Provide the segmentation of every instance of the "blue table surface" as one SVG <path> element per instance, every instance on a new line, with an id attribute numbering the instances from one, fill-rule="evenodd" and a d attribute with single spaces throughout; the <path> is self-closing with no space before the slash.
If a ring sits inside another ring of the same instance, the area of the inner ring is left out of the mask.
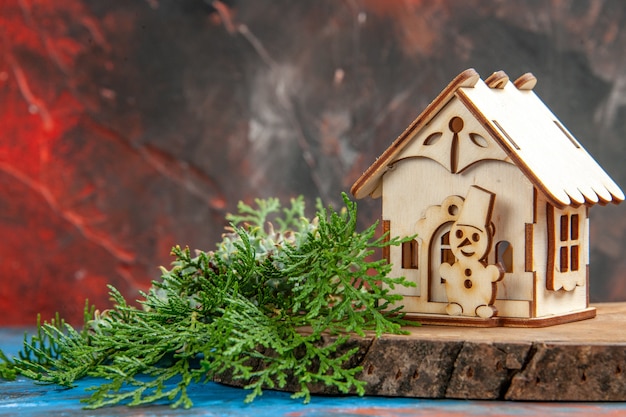
<path id="1" fill-rule="evenodd" d="M 288 393 L 269 391 L 249 405 L 243 401 L 248 392 L 244 390 L 223 386 L 215 383 L 195 384 L 188 390 L 195 406 L 188 410 L 171 408 L 165 404 L 137 407 L 116 406 L 95 410 L 83 410 L 79 399 L 87 397 L 86 388 L 98 384 L 98 379 L 80 380 L 76 388 L 68 389 L 47 385 L 38 385 L 22 377 L 14 381 L 0 381 L 0 417 L 7 416 L 135 416 L 149 417 L 156 416 L 233 416 L 275 417 L 368 416 L 393 417 L 428 416 L 454 417 L 461 416 L 572 416 L 626 416 L 626 403 L 555 403 L 443 400 L 372 397 L 313 397 L 310 403 L 305 405 L 299 400 L 293 400 Z M 10 356 L 16 355 L 21 347 L 24 333 L 23 329 L 0 328 L 0 348 Z"/>

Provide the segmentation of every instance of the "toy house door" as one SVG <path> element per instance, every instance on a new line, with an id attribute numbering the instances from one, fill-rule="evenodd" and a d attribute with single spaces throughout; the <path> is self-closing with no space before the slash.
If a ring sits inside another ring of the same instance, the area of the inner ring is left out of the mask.
<path id="1" fill-rule="evenodd" d="M 431 241 L 429 259 L 429 301 L 434 302 L 448 302 L 444 283 L 439 271 L 441 264 L 445 262 L 450 264 L 454 263 L 455 258 L 450 248 L 449 233 L 453 222 L 446 222 L 437 229 L 433 235 Z"/>

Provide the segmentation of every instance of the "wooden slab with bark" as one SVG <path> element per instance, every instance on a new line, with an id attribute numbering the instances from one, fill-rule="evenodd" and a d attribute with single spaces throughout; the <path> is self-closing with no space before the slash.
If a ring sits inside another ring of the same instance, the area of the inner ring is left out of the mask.
<path id="1" fill-rule="evenodd" d="M 349 365 L 364 367 L 359 379 L 367 381 L 366 395 L 426 398 L 443 398 L 491 400 L 557 401 L 626 401 L 626 303 L 603 303 L 595 305 L 598 313 L 596 318 L 544 328 L 476 328 L 426 325 L 409 329 L 410 335 L 385 335 L 378 339 L 374 337 L 352 338 L 344 348 L 360 347 Z M 227 375 L 223 375 L 215 381 L 229 385 L 242 386 L 248 381 L 234 381 Z M 315 385 L 311 391 L 317 394 L 339 394 L 322 385 Z M 290 381 L 284 389 L 288 391 L 296 389 L 295 381 Z"/>

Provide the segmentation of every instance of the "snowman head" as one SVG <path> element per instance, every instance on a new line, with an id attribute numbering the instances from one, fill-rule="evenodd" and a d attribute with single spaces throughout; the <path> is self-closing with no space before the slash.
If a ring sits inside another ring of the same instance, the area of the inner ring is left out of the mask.
<path id="1" fill-rule="evenodd" d="M 455 223 L 452 227 L 450 233 L 450 240 L 451 250 L 457 259 L 469 259 L 480 260 L 486 255 L 490 247 L 490 237 L 486 230 L 483 230 L 474 226 Z"/>
<path id="2" fill-rule="evenodd" d="M 467 259 L 480 260 L 484 258 L 490 249 L 492 233 L 491 216 L 495 198 L 495 194 L 476 186 L 472 186 L 469 190 L 458 218 L 451 228 L 450 233 L 450 243 L 451 249 L 456 258 L 460 260 Z"/>

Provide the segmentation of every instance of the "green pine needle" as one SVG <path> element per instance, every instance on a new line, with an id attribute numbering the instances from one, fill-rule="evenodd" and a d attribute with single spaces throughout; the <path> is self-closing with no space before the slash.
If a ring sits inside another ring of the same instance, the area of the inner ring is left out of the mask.
<path id="1" fill-rule="evenodd" d="M 355 392 L 363 396 L 365 383 L 357 379 L 362 368 L 347 365 L 359 348 L 346 348 L 350 332 L 364 337 L 366 331 L 373 331 L 378 337 L 384 333 L 402 333 L 401 325 L 407 324 L 398 310 L 389 308 L 402 297 L 389 293 L 388 288 L 414 285 L 404 279 L 387 277 L 391 267 L 383 260 L 370 260 L 375 249 L 398 244 L 406 240 L 375 238 L 376 224 L 361 233 L 356 231 L 356 204 L 343 194 L 344 208 L 338 211 L 318 205 L 315 219 L 306 218 L 303 198 L 292 199 L 290 207 L 282 208 L 278 199 L 256 200 L 256 209 L 240 202 L 238 214 L 226 216 L 232 224 L 215 251 L 193 253 L 187 248 L 176 247 L 171 251 L 175 257 L 171 269 L 162 268 L 162 276 L 143 297 L 139 307 L 131 306 L 115 288 L 110 287 L 110 295 L 116 306 L 101 313 L 86 303 L 84 330 L 77 331 L 57 316 L 49 323 L 37 322 L 37 334 L 25 340 L 18 357 L 10 358 L 0 351 L 0 378 L 11 379 L 20 374 L 41 382 L 72 386 L 76 380 L 87 376 L 103 378 L 108 381 L 90 389 L 92 395 L 85 400 L 89 409 L 117 404 L 138 405 L 167 400 L 173 407 L 192 407 L 187 391 L 188 384 L 208 381 L 222 374 L 241 381 L 250 392 L 245 401 L 250 402 L 267 388 L 283 388 L 291 377 L 298 381 L 299 389 L 293 396 L 309 402 L 311 385 L 322 383 L 343 393 Z"/>

